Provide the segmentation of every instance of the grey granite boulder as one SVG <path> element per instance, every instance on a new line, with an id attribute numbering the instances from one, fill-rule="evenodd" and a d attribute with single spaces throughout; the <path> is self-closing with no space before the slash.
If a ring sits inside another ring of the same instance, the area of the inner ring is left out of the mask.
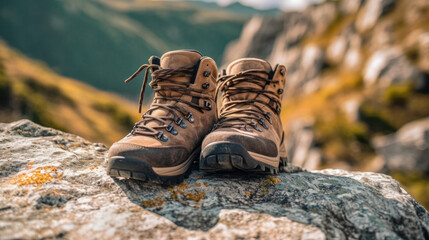
<path id="1" fill-rule="evenodd" d="M 75 239 L 233 239 L 241 238 L 286 239 L 427 239 L 429 235 L 429 214 L 390 177 L 382 174 L 331 170 L 305 172 L 297 170 L 275 176 L 223 175 L 211 175 L 194 171 L 184 183 L 174 186 L 166 186 L 122 179 L 112 179 L 106 175 L 104 167 L 107 148 L 101 144 L 93 144 L 79 137 L 39 126 L 27 120 L 0 125 L 0 239 L 54 239 L 58 238 Z"/>

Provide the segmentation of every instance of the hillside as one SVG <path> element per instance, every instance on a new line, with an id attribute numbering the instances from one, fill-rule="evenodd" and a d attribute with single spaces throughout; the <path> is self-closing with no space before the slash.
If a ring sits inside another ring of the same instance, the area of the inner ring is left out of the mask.
<path id="1" fill-rule="evenodd" d="M 12 47 L 32 58 L 41 60 L 54 70 L 62 75 L 75 78 L 103 90 L 115 92 L 132 99 L 139 94 L 136 90 L 138 83 L 132 83 L 124 87 L 121 82 L 131 74 L 152 55 L 160 55 L 164 52 L 177 49 L 196 49 L 220 62 L 226 44 L 239 36 L 243 24 L 256 12 L 271 14 L 271 11 L 260 11 L 236 4 L 229 9 L 192 1 L 150 1 L 136 0 L 130 1 L 108 0 L 40 0 L 36 1 L 14 0 L 14 1 L 0 1 L 0 36 Z"/>
<path id="2" fill-rule="evenodd" d="M 136 106 L 116 95 L 98 90 L 86 84 L 73 79 L 67 78 L 59 75 L 40 62 L 32 60 L 13 50 L 0 40 L 0 116 L 1 122 L 8 122 L 23 118 L 26 118 L 46 126 L 54 127 L 70 133 L 78 134 L 90 140 L 110 144 L 124 136 L 139 118 Z"/>
<path id="3" fill-rule="evenodd" d="M 428 190 L 429 174 L 427 154 L 429 150 L 428 125 L 429 107 L 429 24 L 429 1 L 382 0 L 354 1 L 329 1 L 313 5 L 301 12 L 288 12 L 276 17 L 254 17 L 246 24 L 239 39 L 229 45 L 224 55 L 224 64 L 241 57 L 262 57 L 273 63 L 285 64 L 288 69 L 286 96 L 283 106 L 282 117 L 285 123 L 286 135 L 289 156 L 295 164 L 311 169 L 322 169 L 328 167 L 366 171 L 379 171 L 388 173 L 401 181 L 425 206 L 429 206 Z"/>

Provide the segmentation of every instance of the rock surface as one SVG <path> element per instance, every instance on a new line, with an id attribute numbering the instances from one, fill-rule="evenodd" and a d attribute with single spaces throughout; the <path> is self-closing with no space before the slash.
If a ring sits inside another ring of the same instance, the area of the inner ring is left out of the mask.
<path id="1" fill-rule="evenodd" d="M 79 137 L 39 126 L 26 120 L 0 125 L 0 194 L 0 239 L 66 238 L 71 239 L 176 238 L 211 238 L 224 239 L 247 238 L 280 239 L 324 239 L 328 238 L 343 239 L 347 238 L 378 239 L 427 239 L 429 235 L 429 214 L 389 176 L 374 173 L 350 172 L 339 170 L 329 170 L 306 172 L 282 173 L 274 177 L 238 175 L 209 175 L 194 171 L 184 183 L 174 186 L 163 186 L 122 179 L 112 179 L 106 175 L 104 165 L 107 148 L 101 144 L 93 144 Z"/>
<path id="2" fill-rule="evenodd" d="M 374 139 L 374 147 L 384 160 L 385 170 L 390 171 L 396 170 L 407 171 L 411 170 L 420 171 L 427 173 L 429 173 L 429 118 L 425 118 L 425 119 L 414 121 L 405 125 L 394 134 L 386 136 L 378 137 Z"/>

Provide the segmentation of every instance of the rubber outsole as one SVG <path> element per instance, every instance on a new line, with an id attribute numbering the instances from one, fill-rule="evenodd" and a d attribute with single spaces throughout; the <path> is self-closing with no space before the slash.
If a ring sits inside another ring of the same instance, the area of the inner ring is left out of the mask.
<path id="1" fill-rule="evenodd" d="M 202 150 L 199 163 L 199 170 L 206 172 L 228 172 L 239 171 L 250 172 L 260 174 L 277 174 L 279 171 L 279 167 L 275 167 L 256 160 L 252 158 L 246 149 L 241 145 L 237 143 L 225 142 L 215 142 L 209 144 Z M 287 159 L 279 158 L 279 166 Z"/>
<path id="2" fill-rule="evenodd" d="M 127 158 L 120 156 L 114 156 L 109 159 L 107 165 L 107 174 L 112 177 L 122 177 L 128 179 L 133 179 L 142 181 L 153 182 L 169 185 L 177 184 L 183 182 L 184 180 L 190 173 L 195 167 L 194 161 L 196 161 L 198 154 L 195 154 L 196 150 L 199 154 L 200 149 L 196 149 L 190 156 L 187 160 L 192 161 L 189 168 L 183 173 L 175 176 L 163 176 L 155 173 L 151 166 L 147 163 L 141 160 L 131 158 Z"/>

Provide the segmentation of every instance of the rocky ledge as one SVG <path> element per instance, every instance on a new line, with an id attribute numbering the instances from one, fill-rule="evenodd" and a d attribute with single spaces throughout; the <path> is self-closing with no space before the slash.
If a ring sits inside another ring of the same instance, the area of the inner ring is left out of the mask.
<path id="1" fill-rule="evenodd" d="M 429 239 L 429 213 L 408 194 L 390 176 L 374 173 L 350 172 L 341 170 L 303 171 L 285 172 L 275 176 L 211 175 L 194 171 L 184 183 L 174 186 L 162 186 L 123 179 L 112 179 L 106 175 L 104 166 L 107 149 L 104 145 L 91 143 L 79 137 L 52 129 L 45 128 L 26 120 L 0 125 L 0 239 L 28 239 L 51 238 L 86 239 L 159 238 L 233 239 L 239 238 L 288 239 L 346 239 Z"/>

